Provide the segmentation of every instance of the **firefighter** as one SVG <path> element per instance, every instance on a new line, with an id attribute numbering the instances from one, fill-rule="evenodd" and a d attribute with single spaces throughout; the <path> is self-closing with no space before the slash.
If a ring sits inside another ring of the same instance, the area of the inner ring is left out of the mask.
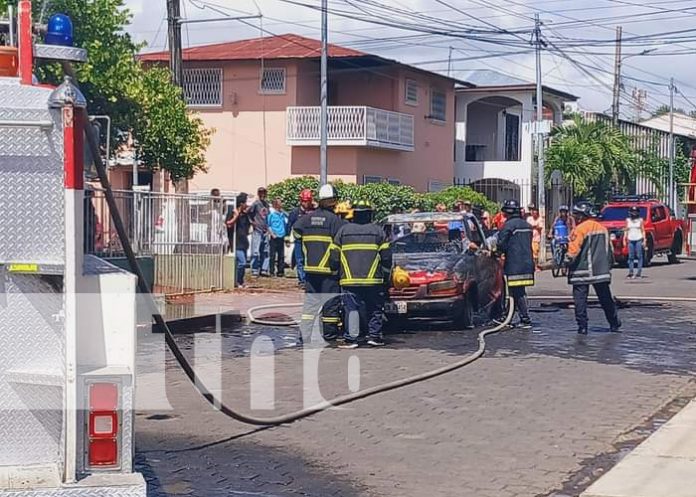
<path id="1" fill-rule="evenodd" d="M 334 213 L 337 195 L 333 186 L 328 184 L 320 188 L 318 209 L 301 217 L 293 227 L 293 234 L 296 239 L 301 241 L 304 256 L 305 288 L 306 293 L 300 328 L 300 343 L 311 338 L 315 320 L 321 315 L 323 337 L 327 340 L 335 340 L 338 336 L 340 304 L 339 298 L 340 290 L 336 266 L 332 265 L 333 240 L 339 229 L 345 222 Z"/>
<path id="2" fill-rule="evenodd" d="M 523 329 L 529 329 L 533 326 L 529 316 L 526 287 L 534 285 L 535 267 L 532 250 L 532 228 L 522 217 L 521 207 L 516 200 L 508 200 L 503 203 L 502 211 L 506 217 L 506 221 L 498 235 L 497 247 L 505 256 L 504 269 L 509 293 L 513 298 L 520 320 L 517 326 Z"/>
<path id="3" fill-rule="evenodd" d="M 571 232 L 567 256 L 568 268 L 568 281 L 573 287 L 573 295 L 575 307 L 575 315 L 578 326 L 578 333 L 586 336 L 588 329 L 587 302 L 589 291 L 589 285 L 593 285 L 610 327 L 610 332 L 620 333 L 621 323 L 610 287 L 613 257 L 608 230 L 592 217 L 593 208 L 589 202 L 580 202 L 573 206 L 573 213 L 578 226 Z"/>
<path id="4" fill-rule="evenodd" d="M 383 313 L 386 291 L 385 283 L 389 280 L 392 263 L 391 251 L 388 239 L 382 227 L 372 222 L 374 210 L 368 201 L 360 200 L 353 206 L 353 223 L 342 226 L 334 240 L 335 251 L 334 257 L 338 266 L 346 319 L 344 330 L 345 343 L 341 348 L 357 348 L 365 339 L 370 346 L 377 347 L 384 345 L 382 333 Z M 359 315 L 359 320 L 354 319 Z"/>

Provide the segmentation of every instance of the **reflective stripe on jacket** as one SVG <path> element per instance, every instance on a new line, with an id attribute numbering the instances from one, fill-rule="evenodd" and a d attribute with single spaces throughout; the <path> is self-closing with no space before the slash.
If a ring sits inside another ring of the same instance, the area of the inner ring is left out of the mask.
<path id="1" fill-rule="evenodd" d="M 296 240 L 300 240 L 304 257 L 304 269 L 306 273 L 311 274 L 336 275 L 337 267 L 331 264 L 331 256 L 333 245 L 333 240 L 344 221 L 327 209 L 320 208 L 310 213 L 304 215 L 295 223 L 292 233 Z"/>
<path id="2" fill-rule="evenodd" d="M 594 219 L 587 219 L 578 225 L 571 233 L 567 256 L 571 259 L 568 274 L 568 283 L 573 284 L 589 284 L 611 282 L 611 267 L 613 263 L 613 254 L 609 234 L 606 228 Z"/>
<path id="3" fill-rule="evenodd" d="M 505 260 L 504 269 L 509 287 L 520 286 L 532 286 L 535 282 L 535 268 L 532 251 L 532 237 L 533 239 L 532 227 L 524 220 L 518 217 L 514 217 L 507 220 L 504 225 L 498 236 L 498 248 L 505 256 Z"/>
<path id="4" fill-rule="evenodd" d="M 383 229 L 375 224 L 345 224 L 339 231 L 334 239 L 335 257 L 338 261 L 340 286 L 375 286 L 382 285 L 389 276 L 392 263 L 391 249 Z"/>

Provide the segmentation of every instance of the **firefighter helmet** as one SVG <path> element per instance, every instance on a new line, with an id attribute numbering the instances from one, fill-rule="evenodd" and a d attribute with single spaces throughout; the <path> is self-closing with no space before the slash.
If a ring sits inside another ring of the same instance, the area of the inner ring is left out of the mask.
<path id="1" fill-rule="evenodd" d="M 353 210 L 349 201 L 342 201 L 344 202 L 339 202 L 336 206 L 334 210 L 335 214 L 345 219 L 349 220 L 353 218 Z"/>
<path id="2" fill-rule="evenodd" d="M 521 208 L 519 202 L 513 199 L 509 199 L 511 200 L 507 200 L 503 203 L 502 210 L 503 213 L 511 215 L 518 214 L 521 212 Z"/>
<path id="3" fill-rule="evenodd" d="M 338 198 L 334 187 L 330 184 L 326 184 L 320 187 L 319 194 L 319 200 L 328 200 Z"/>
<path id="4" fill-rule="evenodd" d="M 358 200 L 353 207 L 354 212 L 372 212 L 373 210 L 372 204 L 367 200 Z"/>
<path id="5" fill-rule="evenodd" d="M 574 214 L 586 217 L 592 217 L 594 211 L 593 206 L 590 202 L 586 201 L 581 201 L 576 203 L 573 207 L 573 214 Z"/>

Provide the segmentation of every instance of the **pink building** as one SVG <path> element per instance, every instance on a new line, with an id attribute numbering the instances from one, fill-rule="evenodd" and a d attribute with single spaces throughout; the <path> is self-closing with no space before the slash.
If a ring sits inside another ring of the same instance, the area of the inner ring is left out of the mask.
<path id="1" fill-rule="evenodd" d="M 195 177 L 190 183 L 190 191 L 206 191 L 214 187 L 227 191 L 255 192 L 257 187 L 295 176 L 319 173 L 320 107 L 320 42 L 296 35 L 281 35 L 184 49 L 184 93 L 190 107 L 199 113 L 207 126 L 216 129 L 207 155 L 209 172 Z M 420 191 L 435 190 L 453 181 L 455 129 L 455 80 L 417 68 L 347 48 L 331 45 L 329 49 L 329 178 L 361 183 L 384 181 L 411 185 Z M 142 54 L 141 60 L 147 63 L 168 63 L 168 53 Z"/>

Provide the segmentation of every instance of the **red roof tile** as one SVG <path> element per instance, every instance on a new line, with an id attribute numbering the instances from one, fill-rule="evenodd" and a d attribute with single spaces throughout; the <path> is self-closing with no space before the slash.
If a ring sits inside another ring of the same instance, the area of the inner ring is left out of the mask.
<path id="1" fill-rule="evenodd" d="M 321 54 L 321 41 L 293 34 L 281 35 L 208 45 L 187 48 L 183 50 L 183 59 L 192 61 L 221 60 L 253 60 L 262 59 L 318 58 Z M 369 54 L 336 45 L 329 44 L 329 57 L 365 57 Z M 143 61 L 165 61 L 169 59 L 169 52 L 153 52 L 139 55 L 139 59 Z"/>

